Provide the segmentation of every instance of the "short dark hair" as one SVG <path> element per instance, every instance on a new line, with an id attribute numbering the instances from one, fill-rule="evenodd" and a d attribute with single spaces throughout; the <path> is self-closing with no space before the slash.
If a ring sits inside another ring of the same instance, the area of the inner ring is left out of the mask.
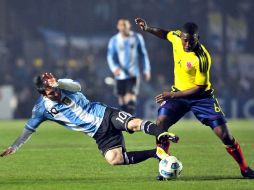
<path id="1" fill-rule="evenodd" d="M 191 35 L 198 34 L 198 25 L 196 23 L 192 22 L 189 22 L 185 23 L 182 27 L 182 32 L 187 33 Z"/>
<path id="2" fill-rule="evenodd" d="M 44 85 L 42 76 L 38 75 L 39 76 L 35 76 L 33 80 L 34 83 L 38 92 L 41 94 L 45 94 L 45 85 Z"/>

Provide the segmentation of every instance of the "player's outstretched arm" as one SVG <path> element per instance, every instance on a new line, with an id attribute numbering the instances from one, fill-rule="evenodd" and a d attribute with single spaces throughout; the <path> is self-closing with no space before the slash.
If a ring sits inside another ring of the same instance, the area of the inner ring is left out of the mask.
<path id="1" fill-rule="evenodd" d="M 190 89 L 184 90 L 185 91 L 169 92 L 163 92 L 155 97 L 155 101 L 160 104 L 164 101 L 169 100 L 167 99 L 183 98 L 197 94 L 205 90 L 206 86 L 205 85 L 203 86 L 198 86 L 197 84 L 197 86 Z"/>
<path id="2" fill-rule="evenodd" d="M 75 81 L 71 79 L 59 79 L 57 83 L 58 87 L 57 85 L 58 88 L 70 91 L 75 92 L 81 91 L 81 87 L 80 83 Z"/>
<path id="3" fill-rule="evenodd" d="M 29 130 L 25 128 L 23 132 L 16 140 L 12 145 L 3 152 L 0 155 L 2 157 L 7 156 L 13 154 L 28 140 L 31 136 L 33 132 L 34 131 Z"/>
<path id="4" fill-rule="evenodd" d="M 7 156 L 15 153 L 16 151 L 16 149 L 12 147 L 7 148 L 4 152 L 3 151 L 0 155 L 2 157 Z"/>
<path id="5" fill-rule="evenodd" d="M 152 27 L 148 26 L 145 20 L 141 18 L 136 18 L 135 21 L 135 23 L 139 26 L 141 30 L 151 33 L 158 37 L 162 39 L 166 39 L 165 40 L 167 39 L 167 35 L 169 31 L 167 30 L 162 29 L 154 27 Z"/>
<path id="6" fill-rule="evenodd" d="M 71 79 L 58 79 L 51 73 L 44 73 L 42 77 L 43 77 L 44 81 L 44 84 L 47 86 L 58 88 L 70 91 L 75 92 L 81 91 L 81 87 L 80 83 L 77 82 Z"/>

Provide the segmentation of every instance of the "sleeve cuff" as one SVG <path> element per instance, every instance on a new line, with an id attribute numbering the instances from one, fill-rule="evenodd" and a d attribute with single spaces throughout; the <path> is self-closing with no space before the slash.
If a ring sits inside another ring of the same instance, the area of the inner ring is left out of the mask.
<path id="1" fill-rule="evenodd" d="M 24 127 L 28 130 L 33 131 L 31 132 L 35 132 L 37 131 L 28 125 L 27 125 Z"/>

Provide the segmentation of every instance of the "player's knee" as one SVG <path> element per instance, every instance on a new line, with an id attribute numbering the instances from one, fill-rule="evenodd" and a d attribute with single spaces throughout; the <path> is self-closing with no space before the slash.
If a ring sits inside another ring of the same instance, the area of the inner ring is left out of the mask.
<path id="1" fill-rule="evenodd" d="M 216 134 L 221 140 L 225 145 L 233 145 L 235 140 L 234 139 L 232 135 L 230 133 L 226 125 L 221 125 L 223 126 L 218 126 L 214 128 L 214 131 Z"/>
<path id="2" fill-rule="evenodd" d="M 159 116 L 156 121 L 157 126 L 158 126 L 166 130 L 168 130 L 168 128 L 172 125 L 172 121 L 171 123 L 170 121 L 167 117 L 167 116 L 162 115 L 164 116 Z"/>
<path id="3" fill-rule="evenodd" d="M 108 163 L 113 166 L 116 165 L 121 165 L 125 163 L 119 159 L 114 159 L 116 158 L 108 160 L 107 161 Z"/>
<path id="4" fill-rule="evenodd" d="M 112 151 L 108 151 L 105 156 L 106 161 L 111 165 L 120 165 L 124 164 L 124 160 L 122 155 L 123 154 L 118 152 Z"/>

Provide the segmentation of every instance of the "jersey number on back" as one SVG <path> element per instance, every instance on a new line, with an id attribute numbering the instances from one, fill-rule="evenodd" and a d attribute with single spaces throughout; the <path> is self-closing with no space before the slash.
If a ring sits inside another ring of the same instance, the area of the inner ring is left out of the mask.
<path id="1" fill-rule="evenodd" d="M 58 111 L 57 110 L 57 109 L 53 107 L 54 108 L 52 108 L 47 112 L 53 117 L 60 112 Z"/>

